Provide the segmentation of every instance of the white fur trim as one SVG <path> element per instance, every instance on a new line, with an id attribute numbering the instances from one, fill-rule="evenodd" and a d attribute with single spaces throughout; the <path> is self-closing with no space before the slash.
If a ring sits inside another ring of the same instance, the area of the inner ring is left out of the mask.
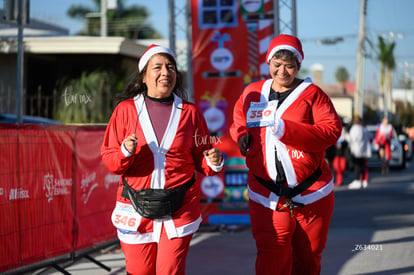
<path id="1" fill-rule="evenodd" d="M 318 190 L 309 194 L 303 196 L 299 195 L 292 198 L 293 202 L 302 203 L 306 205 L 313 203 L 327 196 L 334 190 L 333 178 L 329 183 L 322 187 Z M 274 210 L 276 210 L 277 205 L 280 198 L 271 191 L 269 197 L 263 196 L 251 190 L 248 185 L 248 194 L 250 199 L 262 205 L 267 208 Z"/>
<path id="2" fill-rule="evenodd" d="M 162 53 L 166 53 L 170 55 L 176 60 L 176 57 L 174 53 L 168 48 L 161 46 L 158 45 L 151 48 L 144 52 L 144 53 L 139 60 L 138 65 L 139 72 L 141 72 L 145 66 L 148 62 L 151 57 L 156 54 Z"/>
<path id="3" fill-rule="evenodd" d="M 138 232 L 127 233 L 123 233 L 118 230 L 117 235 L 120 241 L 130 244 L 140 244 L 154 242 L 158 243 L 160 239 L 162 225 L 164 225 L 169 239 L 183 237 L 194 233 L 198 230 L 200 225 L 202 221 L 201 215 L 198 219 L 188 224 L 184 225 L 180 227 L 175 227 L 172 218 L 162 219 L 155 219 L 153 222 L 153 232 L 146 233 L 142 234 Z"/>
<path id="4" fill-rule="evenodd" d="M 275 47 L 274 47 L 269 54 L 268 57 L 267 63 L 269 63 L 275 53 L 280 50 L 288 50 L 294 53 L 294 54 L 297 58 L 299 63 L 301 63 L 303 59 L 302 55 L 301 54 L 296 48 L 289 45 L 280 45 Z"/>

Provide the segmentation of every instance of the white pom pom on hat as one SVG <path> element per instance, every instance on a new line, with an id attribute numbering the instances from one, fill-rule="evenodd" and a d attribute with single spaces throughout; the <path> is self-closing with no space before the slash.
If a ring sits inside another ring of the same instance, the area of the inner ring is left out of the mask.
<path id="1" fill-rule="evenodd" d="M 301 63 L 302 62 L 304 58 L 304 54 L 302 50 L 302 45 L 299 39 L 294 36 L 285 34 L 280 34 L 271 40 L 269 47 L 267 52 L 266 59 L 267 64 L 269 64 L 273 56 L 277 51 L 282 50 L 288 50 L 292 52 L 296 57 L 297 58 L 299 63 Z"/>
<path id="2" fill-rule="evenodd" d="M 138 65 L 138 69 L 140 73 L 153 55 L 161 53 L 165 53 L 171 55 L 174 59 L 176 62 L 176 57 L 172 50 L 168 48 L 155 44 L 151 44 L 142 55 L 139 60 Z"/>

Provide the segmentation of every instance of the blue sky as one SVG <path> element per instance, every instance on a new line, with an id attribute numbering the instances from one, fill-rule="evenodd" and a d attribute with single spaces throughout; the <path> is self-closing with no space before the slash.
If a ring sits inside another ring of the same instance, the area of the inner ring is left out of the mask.
<path id="1" fill-rule="evenodd" d="M 323 78 L 323 83 L 335 83 L 334 73 L 339 66 L 345 66 L 350 74 L 351 81 L 355 81 L 356 57 L 358 41 L 359 20 L 360 0 L 297 0 L 297 29 L 299 38 L 303 41 L 303 45 L 305 57 L 302 66 L 310 71 L 312 66 L 317 62 L 324 67 Z M 397 78 L 402 79 L 406 68 L 411 79 L 414 75 L 414 21 L 413 17 L 414 5 L 414 0 L 367 0 L 366 34 L 372 42 L 375 48 L 368 48 L 367 52 L 373 57 L 365 60 L 364 86 L 369 87 L 378 85 L 379 80 L 379 65 L 376 60 L 377 52 L 378 35 L 384 35 L 389 38 L 391 33 L 395 34 L 396 47 L 394 51 L 397 65 L 395 74 Z M 70 19 L 65 13 L 72 4 L 92 5 L 92 1 L 84 0 L 31 0 L 31 17 L 54 23 L 70 29 L 71 35 L 83 28 L 83 23 L 79 21 Z M 151 15 L 149 21 L 164 37 L 168 39 L 168 14 L 167 10 L 168 0 L 127 0 L 126 3 L 146 6 Z M 332 45 L 321 45 L 317 43 L 317 39 L 343 37 L 345 41 Z M 179 5 L 184 0 L 175 0 Z"/>

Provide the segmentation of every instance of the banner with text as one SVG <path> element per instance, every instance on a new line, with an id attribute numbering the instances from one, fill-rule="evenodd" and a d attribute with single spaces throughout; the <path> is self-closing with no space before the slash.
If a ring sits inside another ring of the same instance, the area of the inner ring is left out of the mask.
<path id="1" fill-rule="evenodd" d="M 116 239 L 116 231 L 109 219 L 115 203 L 117 189 L 119 182 L 119 176 L 114 175 L 106 169 L 101 159 L 100 150 L 105 129 L 104 127 L 85 127 L 2 124 L 0 128 L 0 214 L 1 218 L 0 229 L 0 272 L 26 266 L 55 258 L 62 257 L 85 248 L 90 248 Z"/>
<path id="2" fill-rule="evenodd" d="M 245 211 L 247 207 L 247 172 L 244 159 L 239 152 L 238 145 L 232 141 L 228 131 L 232 121 L 233 106 L 247 84 L 267 77 L 269 73 L 265 58 L 267 48 L 273 36 L 273 1 L 261 0 L 251 1 L 237 0 L 219 1 L 191 0 L 192 26 L 192 60 L 194 91 L 194 99 L 197 107 L 204 113 L 211 136 L 216 136 L 214 145 L 222 150 L 226 159 L 225 174 L 224 179 L 219 178 L 203 179 L 202 184 L 202 193 L 207 201 L 218 199 L 224 202 L 211 209 L 212 213 L 218 211 Z"/>

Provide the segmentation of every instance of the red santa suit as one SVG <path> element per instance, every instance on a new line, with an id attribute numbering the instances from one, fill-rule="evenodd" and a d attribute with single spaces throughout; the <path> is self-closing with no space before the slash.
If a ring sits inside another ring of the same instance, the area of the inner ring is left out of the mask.
<path id="1" fill-rule="evenodd" d="M 174 95 L 174 100 L 167 128 L 160 144 L 159 144 L 153 129 L 143 96 L 138 94 L 135 98 L 121 102 L 115 109 L 107 127 L 101 152 L 103 161 L 110 171 L 124 176 L 130 186 L 136 190 L 147 188 L 164 189 L 177 187 L 190 180 L 196 170 L 206 175 L 211 175 L 216 172 L 209 166 L 207 158 L 204 157 L 203 152 L 211 147 L 208 137 L 208 131 L 206 123 L 203 117 L 196 109 L 194 105 Z M 152 220 L 142 217 L 133 210 L 130 201 L 121 196 L 123 187 L 121 179 L 117 194 L 117 202 L 111 220 L 118 230 L 118 236 L 121 241 L 128 244 L 140 244 L 154 242 L 159 242 L 162 228 L 166 233 L 169 239 L 190 235 L 198 229 L 201 222 L 199 203 L 200 199 L 200 189 L 197 183 L 187 190 L 181 207 L 169 218 Z M 134 132 L 137 137 L 137 149 L 133 155 L 129 156 L 122 145 L 124 138 Z"/>
<path id="2" fill-rule="evenodd" d="M 375 134 L 374 140 L 374 144 L 378 147 L 383 147 L 385 151 L 386 159 L 388 161 L 390 161 L 391 157 L 391 141 L 393 134 L 393 128 L 391 124 L 384 125 L 382 122 L 378 127 L 378 128 Z"/>
<path id="3" fill-rule="evenodd" d="M 269 79 L 250 84 L 245 89 L 234 107 L 233 123 L 230 130 L 232 138 L 238 143 L 239 138 L 248 132 L 251 141 L 246 156 L 246 163 L 249 169 L 248 176 L 248 191 L 250 202 L 250 213 L 253 233 L 258 249 L 258 258 L 256 264 L 256 272 L 260 271 L 260 265 L 266 266 L 267 274 L 290 274 L 302 266 L 309 269 L 307 274 L 316 274 L 320 268 L 320 257 L 326 241 L 329 224 L 333 208 L 333 185 L 332 174 L 325 160 L 325 149 L 336 142 L 340 136 L 342 126 L 339 118 L 329 97 L 319 88 L 311 83 L 311 79 L 306 79 L 293 90 L 277 109 L 275 115 L 276 126 L 270 127 L 264 127 L 246 128 L 246 115 L 252 102 L 267 102 L 273 80 Z M 288 208 L 282 209 L 286 199 L 270 191 L 259 182 L 256 177 L 275 182 L 277 178 L 275 147 L 287 180 L 286 185 L 292 188 L 300 184 L 316 170 L 320 168 L 322 172 L 320 176 L 307 190 L 292 198 L 292 202 L 301 203 L 305 207 L 296 207 L 293 213 L 294 220 Z M 320 220 L 312 225 L 309 219 Z M 292 247 L 295 254 L 292 259 Z M 315 231 L 315 226 L 320 228 Z"/>

